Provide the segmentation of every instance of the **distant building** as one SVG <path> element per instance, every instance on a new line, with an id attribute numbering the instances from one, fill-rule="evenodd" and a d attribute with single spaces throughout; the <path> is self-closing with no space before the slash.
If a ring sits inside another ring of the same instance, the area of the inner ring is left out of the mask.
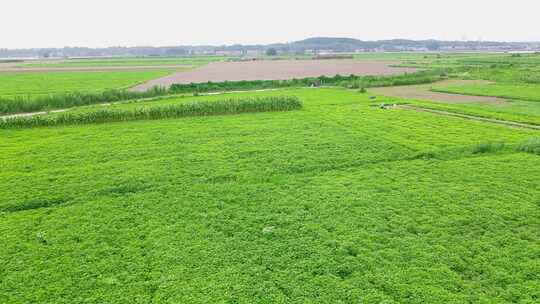
<path id="1" fill-rule="evenodd" d="M 233 50 L 231 51 L 215 51 L 215 55 L 220 56 L 242 56 L 242 51 L 238 50 Z"/>

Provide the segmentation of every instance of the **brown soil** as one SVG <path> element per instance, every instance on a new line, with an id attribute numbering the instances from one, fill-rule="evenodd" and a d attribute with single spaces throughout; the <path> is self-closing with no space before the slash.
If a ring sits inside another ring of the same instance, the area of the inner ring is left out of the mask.
<path id="1" fill-rule="evenodd" d="M 442 81 L 434 84 L 423 85 L 401 86 L 393 87 L 375 88 L 369 89 L 369 92 L 376 94 L 403 98 L 408 99 L 421 100 L 445 103 L 477 103 L 502 104 L 508 102 L 504 99 L 495 97 L 489 97 L 465 95 L 458 94 L 442 93 L 430 91 L 431 88 L 438 87 L 477 84 L 488 84 L 488 81 L 476 80 L 450 80 L 446 81 Z"/>
<path id="2" fill-rule="evenodd" d="M 210 81 L 215 82 L 250 80 L 283 80 L 295 78 L 317 77 L 323 75 L 327 76 L 356 74 L 357 75 L 389 75 L 416 71 L 416 69 L 391 67 L 390 64 L 396 64 L 396 62 L 381 62 L 349 60 L 265 60 L 261 61 L 237 62 L 215 62 L 191 71 L 177 73 L 172 75 L 150 81 L 144 84 L 135 87 L 133 90 L 138 91 L 143 91 L 155 86 L 160 86 L 167 87 L 175 83 L 202 83 Z"/>

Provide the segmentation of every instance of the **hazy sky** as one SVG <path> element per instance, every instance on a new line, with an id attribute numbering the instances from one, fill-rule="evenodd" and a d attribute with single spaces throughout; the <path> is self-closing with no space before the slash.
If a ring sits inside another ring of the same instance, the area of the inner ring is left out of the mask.
<path id="1" fill-rule="evenodd" d="M 0 48 L 87 46 L 91 47 L 148 45 L 159 46 L 194 44 L 226 44 L 239 43 L 246 44 L 294 41 L 314 36 L 347 37 L 369 40 L 396 38 L 420 39 L 471 40 L 540 41 L 540 0 L 451 0 L 447 1 L 427 0 L 333 0 L 329 1 L 311 0 L 191 0 L 187 1 L 153 0 L 0 0 Z"/>

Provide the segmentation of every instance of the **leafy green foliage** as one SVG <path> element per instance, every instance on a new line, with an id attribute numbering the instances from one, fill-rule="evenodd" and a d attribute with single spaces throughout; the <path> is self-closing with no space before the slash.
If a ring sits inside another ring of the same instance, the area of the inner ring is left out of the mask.
<path id="1" fill-rule="evenodd" d="M 538 131 L 516 128 L 404 109 L 379 110 L 369 96 L 350 90 L 322 88 L 227 94 L 228 98 L 235 99 L 295 96 L 303 101 L 303 111 L 157 120 L 30 129 L 0 129 L 0 302 L 11 303 L 353 303 L 537 303 L 540 287 L 538 260 L 540 176 L 538 150 Z M 430 104 L 459 111 L 538 121 L 530 106 L 539 102 L 513 102 L 506 106 L 479 104 Z M 170 106 L 223 100 L 223 94 L 115 104 L 107 107 L 113 111 L 131 111 L 145 106 L 165 109 Z M 455 65 L 458 56 L 419 54 L 432 65 Z M 100 106 L 72 110 L 72 114 L 96 112 Z M 377 97 L 376 103 L 415 102 Z M 333 85 L 353 86 L 352 79 L 341 79 Z M 397 54 L 367 54 L 386 58 Z"/>
<path id="2" fill-rule="evenodd" d="M 505 142 L 508 148 L 538 134 L 534 130 L 524 130 L 406 110 L 381 110 L 370 107 L 369 95 L 348 90 L 323 88 L 229 94 L 227 98 L 297 96 L 305 103 L 302 111 L 219 116 L 12 130 L 0 129 L 0 300 L 6 303 L 152 303 L 289 303 L 293 302 L 346 303 L 477 303 L 534 303 L 538 294 L 538 186 L 540 157 L 507 149 L 494 153 L 472 154 L 469 148 L 479 142 Z M 159 106 L 173 103 L 224 99 L 221 95 L 156 101 Z M 141 106 L 136 104 L 114 105 L 125 108 Z"/>
<path id="3" fill-rule="evenodd" d="M 55 68 L 64 67 L 72 68 L 83 67 L 98 67 L 131 66 L 166 66 L 183 65 L 197 67 L 213 62 L 226 60 L 233 57 L 219 56 L 187 56 L 185 57 L 141 57 L 135 58 L 131 57 L 119 58 L 100 58 L 78 59 L 71 59 L 59 61 L 53 61 L 38 63 L 26 63 L 19 65 L 23 67 Z"/>

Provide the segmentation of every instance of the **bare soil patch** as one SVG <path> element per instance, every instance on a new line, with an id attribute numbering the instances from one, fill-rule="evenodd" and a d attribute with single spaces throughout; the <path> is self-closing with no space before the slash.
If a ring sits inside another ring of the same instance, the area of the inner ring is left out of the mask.
<path id="1" fill-rule="evenodd" d="M 480 84 L 488 84 L 491 82 L 480 80 L 448 80 L 446 81 L 438 82 L 434 84 L 422 85 L 402 86 L 392 87 L 376 88 L 368 89 L 371 93 L 408 99 L 431 101 L 443 103 L 477 103 L 502 104 L 507 102 L 505 99 L 496 97 L 490 97 L 466 95 L 435 92 L 431 91 L 431 88 L 438 87 L 463 85 Z"/>
<path id="2" fill-rule="evenodd" d="M 179 73 L 153 80 L 133 88 L 136 91 L 143 91 L 155 86 L 169 87 L 171 85 L 177 83 L 185 84 L 190 83 L 202 83 L 210 81 L 215 82 L 250 80 L 285 80 L 295 78 L 317 77 L 320 76 L 348 75 L 352 74 L 359 75 L 390 75 L 417 71 L 417 69 L 393 67 L 389 66 L 397 62 L 380 62 L 351 60 L 267 60 L 265 61 L 233 62 L 214 62 L 194 70 Z"/>

